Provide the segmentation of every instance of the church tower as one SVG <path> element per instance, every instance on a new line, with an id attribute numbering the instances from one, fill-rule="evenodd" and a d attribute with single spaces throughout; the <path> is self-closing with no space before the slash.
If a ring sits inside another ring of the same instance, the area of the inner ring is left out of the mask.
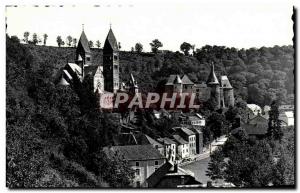
<path id="1" fill-rule="evenodd" d="M 212 62 L 211 67 L 211 69 L 208 79 L 206 83 L 209 88 L 210 86 L 211 92 L 211 98 L 214 98 L 217 103 L 216 107 L 214 108 L 219 109 L 220 107 L 220 85 L 218 80 L 215 74 L 214 68 L 214 64 Z"/>
<path id="2" fill-rule="evenodd" d="M 88 40 L 85 34 L 84 29 L 83 29 L 77 46 L 76 51 L 76 55 L 75 62 L 80 66 L 82 70 L 81 74 L 82 76 L 82 80 L 84 77 L 84 67 L 87 66 L 91 65 L 91 49 L 90 51 Z"/>
<path id="3" fill-rule="evenodd" d="M 105 41 L 105 43 L 103 49 L 103 68 L 105 91 L 116 93 L 119 88 L 119 50 L 117 41 L 111 28 L 110 28 L 109 32 Z"/>

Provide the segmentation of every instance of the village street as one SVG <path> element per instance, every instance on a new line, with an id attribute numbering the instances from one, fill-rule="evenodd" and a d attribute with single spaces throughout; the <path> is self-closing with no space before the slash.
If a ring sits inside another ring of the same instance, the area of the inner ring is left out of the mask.
<path id="1" fill-rule="evenodd" d="M 206 172 L 208 168 L 208 164 L 210 160 L 210 151 L 212 152 L 216 150 L 218 146 L 220 146 L 224 144 L 226 142 L 227 138 L 226 136 L 222 136 L 215 140 L 211 143 L 211 151 L 210 148 L 205 149 L 204 153 L 201 154 L 194 157 L 193 160 L 196 159 L 196 161 L 186 162 L 185 162 L 179 165 L 183 168 L 183 169 L 188 170 L 193 172 L 197 181 L 199 181 L 204 184 L 208 183 L 206 182 L 211 180 L 207 175 L 206 177 Z"/>

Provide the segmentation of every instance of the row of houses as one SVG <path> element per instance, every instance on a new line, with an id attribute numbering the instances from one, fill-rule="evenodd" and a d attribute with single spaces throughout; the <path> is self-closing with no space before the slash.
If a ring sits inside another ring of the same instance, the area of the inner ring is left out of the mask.
<path id="1" fill-rule="evenodd" d="M 154 139 L 147 135 L 140 132 L 132 132 L 129 126 L 124 125 L 125 129 L 130 132 L 121 133 L 113 139 L 116 146 L 106 147 L 102 150 L 109 156 L 115 155 L 118 151 L 128 162 L 130 166 L 135 172 L 135 177 L 132 185 L 135 187 L 175 187 L 178 185 L 201 184 L 195 180 L 193 172 L 184 170 L 177 165 L 178 163 L 195 155 L 202 152 L 203 146 L 203 137 L 201 131 L 196 132 L 197 128 L 177 127 L 172 128 L 172 136 L 168 137 L 162 137 Z M 162 180 L 155 182 L 159 175 Z M 154 179 L 153 175 L 156 176 Z"/>

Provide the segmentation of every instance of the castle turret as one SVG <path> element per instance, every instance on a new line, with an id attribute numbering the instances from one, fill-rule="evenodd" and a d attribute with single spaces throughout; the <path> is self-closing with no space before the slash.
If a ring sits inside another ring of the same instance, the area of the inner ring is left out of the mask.
<path id="1" fill-rule="evenodd" d="M 223 99 L 223 106 L 226 107 L 234 106 L 234 98 L 233 87 L 231 85 L 227 76 L 221 76 L 221 87 L 223 95 L 221 98 Z"/>
<path id="2" fill-rule="evenodd" d="M 214 65 L 212 62 L 211 66 L 211 70 L 206 83 L 207 83 L 207 86 L 211 88 L 211 98 L 213 98 L 216 102 L 217 104 L 215 108 L 218 109 L 220 108 L 220 85 L 215 73 L 214 69 Z"/>
<path id="3" fill-rule="evenodd" d="M 119 88 L 119 50 L 117 41 L 111 28 L 110 28 L 109 32 L 105 41 L 105 42 L 103 50 L 103 66 L 105 89 L 106 91 L 116 93 Z"/>

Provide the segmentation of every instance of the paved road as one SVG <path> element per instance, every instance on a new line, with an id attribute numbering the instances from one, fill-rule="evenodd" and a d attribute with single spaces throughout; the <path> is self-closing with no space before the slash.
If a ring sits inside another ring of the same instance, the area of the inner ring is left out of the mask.
<path id="1" fill-rule="evenodd" d="M 210 151 L 208 150 L 202 154 L 198 155 L 194 157 L 197 161 L 194 161 L 190 163 L 182 163 L 180 167 L 184 169 L 186 169 L 192 171 L 195 175 L 196 180 L 204 184 L 207 184 L 207 181 L 212 181 L 207 175 L 206 177 L 206 172 L 208 168 L 208 164 L 210 160 Z M 227 139 L 227 137 L 223 136 L 222 136 L 217 140 L 212 142 L 211 145 L 211 152 L 215 151 L 216 150 L 218 146 L 222 146 L 225 142 Z"/>
<path id="2" fill-rule="evenodd" d="M 208 157 L 203 159 L 202 159 L 198 161 L 194 162 L 184 166 L 180 166 L 184 169 L 186 169 L 191 171 L 194 172 L 196 180 L 204 184 L 208 183 L 206 182 L 212 180 L 207 176 L 206 175 L 206 171 L 208 167 L 208 164 L 210 160 L 210 157 Z"/>

